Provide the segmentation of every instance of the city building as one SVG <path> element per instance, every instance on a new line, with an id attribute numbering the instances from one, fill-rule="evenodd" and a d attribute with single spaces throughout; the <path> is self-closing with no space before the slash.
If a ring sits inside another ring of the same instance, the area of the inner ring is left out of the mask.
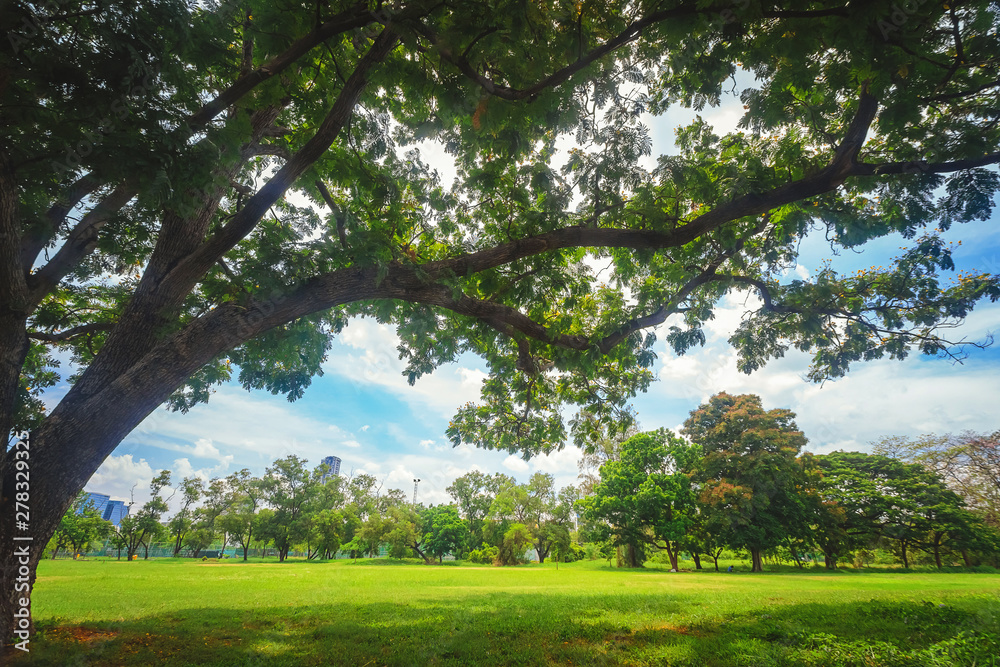
<path id="1" fill-rule="evenodd" d="M 321 463 L 327 465 L 328 469 L 321 477 L 321 483 L 325 483 L 329 479 L 340 474 L 341 460 L 339 457 L 333 456 L 328 456 L 322 459 Z"/>
<path id="2" fill-rule="evenodd" d="M 102 516 L 106 520 L 110 521 L 115 526 L 119 525 L 120 521 L 129 514 L 129 508 L 123 501 L 111 500 L 108 503 Z"/>
<path id="3" fill-rule="evenodd" d="M 129 514 L 129 508 L 123 501 L 111 500 L 109 495 L 91 492 L 86 492 L 86 497 L 89 502 L 97 511 L 103 519 L 110 521 L 115 526 L 119 525 L 121 519 Z"/>

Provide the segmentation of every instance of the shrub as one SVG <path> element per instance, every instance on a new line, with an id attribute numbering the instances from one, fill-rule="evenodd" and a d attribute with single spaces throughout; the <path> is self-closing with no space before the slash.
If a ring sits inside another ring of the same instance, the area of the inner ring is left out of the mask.
<path id="1" fill-rule="evenodd" d="M 472 563 L 481 564 L 491 564 L 499 557 L 499 549 L 494 546 L 483 545 L 481 548 L 470 551 L 467 556 L 467 560 Z"/>

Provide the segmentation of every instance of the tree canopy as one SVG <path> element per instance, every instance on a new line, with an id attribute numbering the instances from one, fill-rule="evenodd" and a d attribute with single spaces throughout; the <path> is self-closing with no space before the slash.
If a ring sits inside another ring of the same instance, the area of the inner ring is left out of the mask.
<path id="1" fill-rule="evenodd" d="M 31 433 L 34 544 L 44 545 L 79 489 L 125 436 L 161 403 L 183 410 L 208 399 L 213 385 L 234 377 L 245 387 L 300 397 L 350 316 L 365 315 L 396 324 L 411 381 L 468 351 L 483 356 L 491 370 L 480 400 L 461 409 L 449 429 L 451 440 L 532 454 L 629 425 L 628 400 L 652 380 L 654 327 L 667 322 L 666 342 L 678 354 L 704 340 L 702 329 L 723 294 L 747 288 L 759 297 L 732 341 L 747 373 L 794 346 L 813 354 L 812 379 L 840 377 L 854 362 L 909 353 L 961 354 L 939 330 L 960 320 L 982 299 L 1000 298 L 998 277 L 973 271 L 946 278 L 954 263 L 939 230 L 989 215 L 998 185 L 998 17 L 995 3 L 837 3 L 673 0 L 607 3 L 486 1 L 304 4 L 286 0 L 209 3 L 180 0 L 66 0 L 57 4 L 20 0 L 3 6 L 0 72 L 0 431 Z M 676 132 L 680 154 L 656 156 L 649 170 L 640 165 L 652 146 L 643 119 L 678 104 L 699 109 L 715 104 L 738 72 L 752 73 L 740 130 L 720 137 L 702 118 Z M 911 241 L 894 263 L 845 276 L 828 266 L 808 280 L 784 280 L 802 238 L 814 229 L 840 250 L 898 231 Z M 57 352 L 73 358 L 72 388 L 49 414 L 39 394 L 57 381 Z M 421 141 L 439 142 L 456 161 L 457 179 L 445 184 L 417 150 Z M 13 466 L 3 451 L 2 533 L 13 534 Z M 564 405 L 580 408 L 566 427 Z M 2 558 L 3 582 L 15 570 Z"/>

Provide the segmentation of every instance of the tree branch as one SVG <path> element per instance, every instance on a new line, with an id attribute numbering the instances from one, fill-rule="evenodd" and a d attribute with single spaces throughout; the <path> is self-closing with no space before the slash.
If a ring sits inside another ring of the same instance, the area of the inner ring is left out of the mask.
<path id="1" fill-rule="evenodd" d="M 44 342 L 56 343 L 68 341 L 78 336 L 104 331 L 109 331 L 114 327 L 114 323 L 108 322 L 96 322 L 82 325 L 56 333 L 37 332 L 29 331 L 27 337 Z"/>
<path id="2" fill-rule="evenodd" d="M 196 250 L 179 263 L 167 278 L 188 284 L 195 284 L 203 272 L 252 231 L 266 211 L 274 204 L 305 170 L 315 162 L 332 144 L 346 123 L 366 86 L 372 69 L 394 50 L 399 36 L 390 28 L 385 27 L 349 78 L 333 106 L 315 133 L 247 203 L 224 227 L 210 237 Z"/>
<path id="3" fill-rule="evenodd" d="M 45 215 L 45 220 L 50 224 L 48 229 L 39 229 L 22 239 L 21 250 L 21 265 L 26 274 L 30 271 L 37 257 L 48 241 L 56 235 L 64 223 L 69 212 L 79 204 L 82 199 L 93 192 L 101 183 L 90 174 L 85 174 L 67 188 L 64 195 L 48 209 Z"/>
<path id="4" fill-rule="evenodd" d="M 28 277 L 31 308 L 35 309 L 42 300 L 80 261 L 96 247 L 98 233 L 112 216 L 128 203 L 138 192 L 129 182 L 122 182 L 109 195 L 83 217 L 69 234 L 66 240 L 52 259 L 36 273 Z"/>

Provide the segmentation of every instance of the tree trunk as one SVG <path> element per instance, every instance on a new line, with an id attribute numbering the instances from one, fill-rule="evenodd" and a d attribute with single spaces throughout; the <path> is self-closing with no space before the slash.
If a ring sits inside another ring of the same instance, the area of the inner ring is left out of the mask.
<path id="1" fill-rule="evenodd" d="M 719 556 L 715 554 L 711 554 L 712 560 L 713 558 L 715 572 L 719 572 L 719 564 L 718 562 Z"/>
<path id="2" fill-rule="evenodd" d="M 763 572 L 763 566 L 761 550 L 759 549 L 750 549 L 752 564 L 751 572 Z"/>
<path id="3" fill-rule="evenodd" d="M 826 570 L 837 570 L 837 565 L 838 555 L 832 551 L 824 551 L 824 562 Z"/>
<path id="4" fill-rule="evenodd" d="M 936 566 L 939 570 L 943 567 L 941 558 L 940 549 L 940 542 L 936 538 L 933 545 L 933 552 Z"/>
<path id="5" fill-rule="evenodd" d="M 904 567 L 904 568 L 908 569 L 909 567 L 908 563 L 907 550 L 907 546 L 905 541 L 901 541 L 901 555 Z"/>
<path id="6" fill-rule="evenodd" d="M 961 553 L 963 561 L 965 567 L 973 567 L 969 554 L 967 549 L 961 549 Z"/>
<path id="7" fill-rule="evenodd" d="M 182 539 L 183 533 L 182 531 L 178 531 L 173 554 L 173 557 L 177 557 L 181 550 L 182 546 Z"/>
<path id="8" fill-rule="evenodd" d="M 665 544 L 669 559 L 673 570 L 678 570 L 678 555 L 677 551 L 672 548 L 669 541 L 665 541 Z"/>
<path id="9" fill-rule="evenodd" d="M 625 550 L 625 563 L 627 568 L 641 568 L 643 563 L 639 562 L 638 551 L 634 544 L 628 544 Z"/>
<path id="10" fill-rule="evenodd" d="M 695 565 L 695 570 L 703 570 L 702 566 L 700 556 L 697 552 L 692 552 L 691 554 Z"/>

